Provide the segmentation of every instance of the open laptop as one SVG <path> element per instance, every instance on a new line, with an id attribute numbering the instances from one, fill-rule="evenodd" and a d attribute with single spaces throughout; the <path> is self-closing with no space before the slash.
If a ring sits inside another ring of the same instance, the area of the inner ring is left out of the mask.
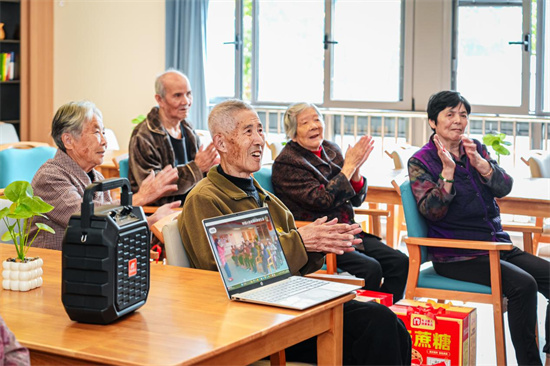
<path id="1" fill-rule="evenodd" d="M 291 275 L 288 264 L 268 209 L 265 207 L 203 220 L 203 225 L 227 293 L 231 300 L 243 301 L 302 310 L 340 296 L 360 288 L 359 286 L 326 281 Z"/>

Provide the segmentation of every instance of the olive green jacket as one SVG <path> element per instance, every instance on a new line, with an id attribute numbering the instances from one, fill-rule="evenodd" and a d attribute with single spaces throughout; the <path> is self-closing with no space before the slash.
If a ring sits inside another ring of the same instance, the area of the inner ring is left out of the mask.
<path id="1" fill-rule="evenodd" d="M 202 224 L 202 219 L 258 208 L 258 204 L 254 198 L 249 196 L 218 172 L 216 165 L 209 170 L 206 178 L 201 181 L 191 190 L 184 203 L 182 215 L 179 216 L 178 225 L 185 249 L 192 267 L 209 270 L 218 270 Z M 316 271 L 323 265 L 324 253 L 311 253 L 307 252 L 295 225 L 294 219 L 291 213 L 279 199 L 266 191 L 254 179 L 254 184 L 258 190 L 259 195 L 263 205 L 268 207 L 278 233 L 282 247 L 288 262 L 292 274 L 305 274 Z"/>

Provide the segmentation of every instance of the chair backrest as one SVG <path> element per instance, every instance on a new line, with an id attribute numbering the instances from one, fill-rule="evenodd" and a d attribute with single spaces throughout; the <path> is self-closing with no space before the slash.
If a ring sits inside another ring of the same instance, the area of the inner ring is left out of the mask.
<path id="1" fill-rule="evenodd" d="M 0 122 L 0 144 L 5 144 L 10 143 L 17 142 L 20 140 L 18 136 L 15 128 L 12 124 L 8 123 Z"/>
<path id="2" fill-rule="evenodd" d="M 275 160 L 284 147 L 286 143 L 286 141 L 282 141 L 276 140 L 271 142 L 266 141 L 266 145 L 269 149 L 271 152 L 271 156 L 273 161 Z"/>
<path id="3" fill-rule="evenodd" d="M 112 159 L 115 166 L 119 171 L 119 176 L 121 177 L 128 178 L 129 171 L 129 167 L 128 160 L 129 155 L 130 154 L 127 153 L 116 156 Z"/>
<path id="4" fill-rule="evenodd" d="M 162 229 L 164 240 L 166 259 L 168 265 L 171 265 L 183 267 L 190 267 L 189 261 L 183 245 L 177 224 L 177 219 L 165 225 Z"/>
<path id="5" fill-rule="evenodd" d="M 271 178 L 272 176 L 272 168 L 270 164 L 269 166 L 265 166 L 261 168 L 258 172 L 254 173 L 254 177 L 262 187 L 266 190 L 270 192 L 274 192 L 274 191 Z"/>
<path id="6" fill-rule="evenodd" d="M 547 153 L 543 155 L 532 155 L 528 160 L 529 165 L 531 173 L 531 177 L 536 178 L 550 178 L 550 153 Z"/>
<path id="7" fill-rule="evenodd" d="M 119 162 L 119 169 L 120 177 L 123 177 L 128 178 L 129 176 L 129 167 L 128 158 L 124 158 L 126 159 L 121 159 Z"/>
<path id="8" fill-rule="evenodd" d="M 419 147 L 415 146 L 408 146 L 404 147 L 399 147 L 392 151 L 385 150 L 385 152 L 393 161 L 394 165 L 394 169 L 402 169 L 407 167 L 407 163 L 410 158 L 415 152 L 419 150 Z"/>
<path id="9" fill-rule="evenodd" d="M 428 229 L 425 220 L 418 210 L 417 204 L 411 188 L 409 180 L 405 180 L 400 186 L 401 197 L 402 201 L 407 229 L 408 237 L 427 237 Z M 422 259 L 422 264 L 427 260 L 427 247 L 421 247 Z"/>
<path id="10" fill-rule="evenodd" d="M 30 149 L 21 149 L 13 148 L 2 150 L 0 152 L 0 188 L 4 188 L 13 181 L 23 180 L 31 182 L 37 170 L 49 159 L 53 158 L 56 153 L 57 149 L 49 146 L 43 146 Z"/>

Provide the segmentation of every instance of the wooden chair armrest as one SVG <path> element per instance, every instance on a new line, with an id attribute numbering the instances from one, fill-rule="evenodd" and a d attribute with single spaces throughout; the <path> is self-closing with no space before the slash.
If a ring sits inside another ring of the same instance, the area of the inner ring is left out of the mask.
<path id="1" fill-rule="evenodd" d="M 14 142 L 0 145 L 0 150 L 9 149 L 9 148 L 24 149 L 31 149 L 36 147 L 49 146 L 50 146 L 48 143 L 35 141 L 20 141 L 18 142 Z"/>
<path id="2" fill-rule="evenodd" d="M 306 275 L 306 277 L 323 280 L 335 282 L 355 285 L 363 287 L 365 283 L 364 279 L 351 276 L 340 275 L 334 274 L 323 274 L 314 272 L 316 273 L 311 273 Z"/>
<path id="3" fill-rule="evenodd" d="M 391 182 L 392 186 L 399 196 L 401 196 L 401 194 L 400 187 L 403 182 L 408 179 L 408 170 L 404 169 L 404 171 L 395 177 L 393 178 Z"/>
<path id="4" fill-rule="evenodd" d="M 372 209 L 358 208 L 354 208 L 354 211 L 356 215 L 367 215 L 379 217 L 380 216 L 385 216 L 385 217 L 389 216 L 389 211 L 380 209 Z"/>
<path id="5" fill-rule="evenodd" d="M 503 250 L 510 250 L 514 247 L 512 243 L 491 242 L 481 241 L 463 240 L 439 238 L 427 238 L 411 237 L 403 239 L 407 245 L 419 246 L 440 247 L 446 248 L 469 249 L 496 251 Z"/>
<path id="6" fill-rule="evenodd" d="M 521 161 L 523 162 L 528 166 L 530 165 L 528 159 L 527 157 L 527 159 L 524 157 L 520 157 Z"/>
<path id="7" fill-rule="evenodd" d="M 162 228 L 167 224 L 174 220 L 176 220 L 179 215 L 181 214 L 181 210 L 177 210 L 172 213 L 162 218 L 152 225 L 151 230 L 154 235 L 158 238 L 160 242 L 164 244 L 164 240 L 162 232 Z"/>
<path id="8" fill-rule="evenodd" d="M 528 225 L 514 224 L 503 224 L 502 226 L 504 231 L 511 231 L 527 233 L 541 233 L 543 232 L 543 228 L 539 226 Z"/>

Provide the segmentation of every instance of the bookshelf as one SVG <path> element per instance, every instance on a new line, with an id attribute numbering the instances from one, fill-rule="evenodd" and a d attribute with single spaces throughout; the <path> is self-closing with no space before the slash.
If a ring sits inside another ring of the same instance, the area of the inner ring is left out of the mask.
<path id="1" fill-rule="evenodd" d="M 21 0 L 0 0 L 0 23 L 4 23 L 3 29 L 6 37 L 0 41 L 0 53 L 14 55 L 16 59 L 20 59 L 21 55 Z M 0 74 L 0 121 L 14 124 L 16 130 L 20 136 L 21 110 L 21 83 L 19 79 L 18 71 L 12 80 L 7 80 L 3 81 Z"/>

